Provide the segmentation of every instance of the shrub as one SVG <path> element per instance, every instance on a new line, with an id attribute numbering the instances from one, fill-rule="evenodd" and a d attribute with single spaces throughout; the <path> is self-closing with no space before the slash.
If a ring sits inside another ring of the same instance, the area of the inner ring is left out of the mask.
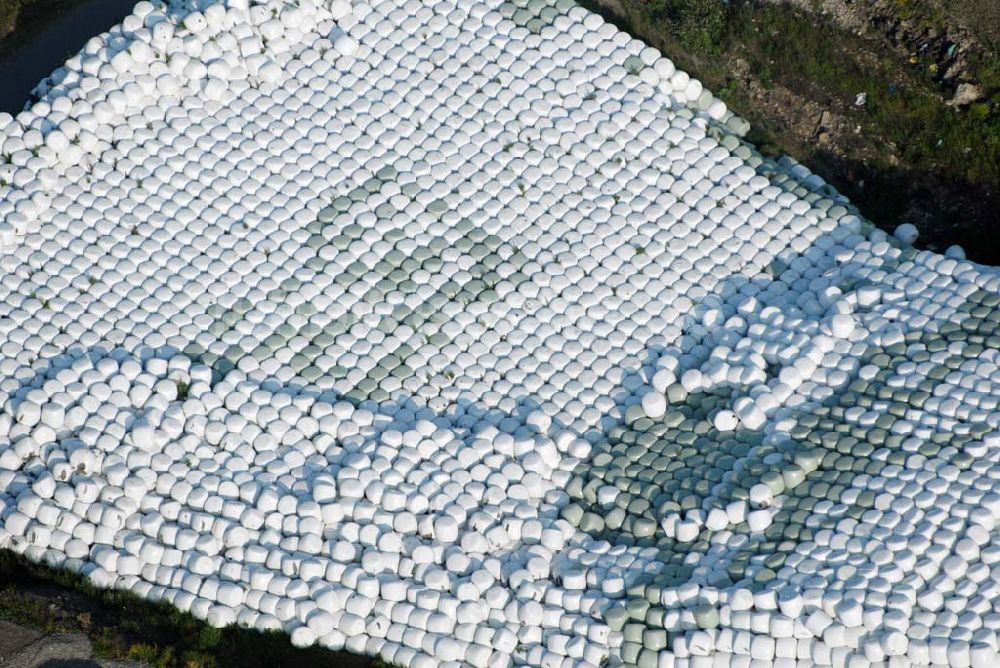
<path id="1" fill-rule="evenodd" d="M 727 24 L 727 14 L 729 5 L 719 0 L 653 0 L 649 4 L 649 11 L 656 18 L 662 21 L 681 45 L 700 53 L 719 53 L 723 47 Z"/>

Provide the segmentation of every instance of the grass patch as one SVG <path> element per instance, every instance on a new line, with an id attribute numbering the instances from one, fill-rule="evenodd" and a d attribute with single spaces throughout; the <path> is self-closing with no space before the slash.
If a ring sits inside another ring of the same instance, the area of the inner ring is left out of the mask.
<path id="1" fill-rule="evenodd" d="M 847 193 L 865 216 L 889 231 L 902 222 L 920 222 L 923 241 L 941 249 L 949 243 L 962 243 L 973 256 L 989 262 L 1000 261 L 1000 248 L 983 231 L 998 220 L 996 200 L 1000 189 L 1000 60 L 988 54 L 967 54 L 967 72 L 986 89 L 986 98 L 963 110 L 947 104 L 954 92 L 925 63 L 911 64 L 907 55 L 885 42 L 846 31 L 824 16 L 779 3 L 757 1 L 686 2 L 682 0 L 583 0 L 584 5 L 661 50 L 752 124 L 748 139 L 767 155 L 791 155 Z M 788 110 L 762 107 L 741 78 L 740 71 L 749 72 L 765 91 L 780 87 L 839 116 L 846 127 L 832 153 L 814 139 L 790 132 L 789 122 L 800 122 Z M 906 0 L 910 12 L 937 0 Z M 859 93 L 866 93 L 865 105 L 854 105 Z M 968 0 L 969 4 L 982 8 L 985 0 Z"/>
<path id="2" fill-rule="evenodd" d="M 881 137 L 891 143 L 909 168 L 927 171 L 937 171 L 973 184 L 1000 186 L 1000 115 L 992 104 L 984 103 L 968 111 L 955 110 L 947 105 L 939 85 L 910 67 L 895 53 L 884 53 L 876 58 L 859 58 L 858 54 L 871 52 L 870 44 L 820 18 L 782 6 L 747 4 L 731 11 L 727 41 L 739 45 L 752 71 L 766 71 L 779 83 L 793 90 L 806 92 L 810 98 L 832 106 L 841 105 L 864 92 L 867 97 L 866 104 L 853 115 L 866 134 Z"/>
<path id="3" fill-rule="evenodd" d="M 50 604 L 40 598 L 22 595 L 11 585 L 0 586 L 0 620 L 14 623 L 31 628 L 43 633 L 57 633 L 66 631 L 70 629 L 60 618 Z"/>
<path id="4" fill-rule="evenodd" d="M 372 659 L 343 652 L 334 652 L 316 646 L 303 650 L 292 646 L 287 635 L 281 632 L 261 632 L 233 627 L 217 629 L 166 603 L 151 603 L 128 592 L 97 589 L 85 579 L 71 573 L 32 563 L 9 551 L 0 550 L 0 619 L 33 628 L 44 633 L 81 632 L 90 637 L 96 656 L 111 659 L 140 661 L 156 668 L 233 668 L 249 666 L 271 667 L 275 666 L 335 668 L 366 668 L 373 665 Z M 67 612 L 62 601 L 55 601 L 44 592 L 53 585 L 65 589 L 75 601 L 75 607 L 87 607 L 84 613 Z"/>
<path id="5" fill-rule="evenodd" d="M 869 40 L 842 29 L 825 18 L 786 5 L 756 2 L 723 3 L 716 0 L 655 0 L 647 4 L 630 5 L 633 10 L 627 20 L 634 33 L 661 43 L 680 66 L 702 81 L 734 109 L 754 121 L 749 102 L 724 65 L 720 54 L 743 59 L 764 86 L 781 85 L 831 108 L 849 106 L 859 93 L 865 93 L 868 101 L 854 115 L 864 135 L 877 136 L 891 142 L 909 168 L 940 172 L 969 183 L 1000 188 L 1000 64 L 994 59 L 973 60 L 974 71 L 992 99 L 961 111 L 948 106 L 941 85 L 893 51 L 878 52 Z M 776 148 L 786 148 L 777 136 L 772 136 L 766 118 L 757 118 L 757 139 Z"/>

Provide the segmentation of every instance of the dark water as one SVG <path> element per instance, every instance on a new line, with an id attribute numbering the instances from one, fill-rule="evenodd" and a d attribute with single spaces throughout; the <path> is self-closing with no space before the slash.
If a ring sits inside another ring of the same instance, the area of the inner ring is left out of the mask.
<path id="1" fill-rule="evenodd" d="M 67 58 L 74 54 L 91 38 L 109 29 L 129 14 L 137 0 L 80 0 L 76 5 L 63 13 L 12 52 L 0 57 L 0 110 L 15 114 L 23 109 L 31 91 L 37 83 L 63 64 Z"/>

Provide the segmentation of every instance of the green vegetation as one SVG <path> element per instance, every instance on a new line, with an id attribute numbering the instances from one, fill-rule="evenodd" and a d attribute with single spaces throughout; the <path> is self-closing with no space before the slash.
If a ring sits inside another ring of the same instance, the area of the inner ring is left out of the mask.
<path id="1" fill-rule="evenodd" d="M 38 598 L 21 596 L 17 590 L 11 585 L 0 586 L 0 620 L 14 623 L 47 633 L 55 633 L 64 632 L 70 629 L 55 611 L 42 600 Z"/>
<path id="2" fill-rule="evenodd" d="M 281 632 L 262 633 L 252 630 L 236 628 L 217 629 L 166 603 L 150 603 L 128 592 L 97 589 L 85 579 L 71 573 L 32 563 L 8 551 L 0 550 L 0 619 L 48 633 L 79 632 L 89 636 L 96 655 L 104 658 L 140 661 L 158 668 L 216 668 L 252 666 L 289 666 L 347 668 L 388 665 L 367 658 L 320 648 L 299 649 L 292 646 L 287 635 Z M 55 602 L 51 597 L 51 584 L 64 589 Z M 73 605 L 66 605 L 66 598 L 73 599 Z"/>
<path id="3" fill-rule="evenodd" d="M 981 104 L 967 112 L 949 107 L 937 84 L 920 70 L 908 69 L 895 54 L 882 54 L 880 59 L 859 59 L 867 49 L 860 38 L 828 25 L 817 24 L 817 18 L 777 6 L 766 6 L 737 11 L 730 25 L 728 40 L 741 45 L 752 71 L 769 71 L 776 81 L 793 90 L 813 89 L 808 97 L 820 100 L 827 99 L 832 106 L 855 98 L 860 93 L 867 94 L 866 104 L 857 112 L 857 121 L 874 136 L 884 137 L 897 150 L 904 163 L 912 168 L 945 172 L 952 178 L 984 185 L 1000 184 L 1000 113 L 989 104 Z M 1000 90 L 1000 81 L 981 77 L 994 95 Z M 994 76 L 992 71 L 982 71 L 985 77 Z"/>
<path id="4" fill-rule="evenodd" d="M 1000 60 L 991 54 L 965 54 L 966 76 L 982 85 L 986 97 L 963 109 L 948 104 L 955 91 L 943 83 L 937 66 L 906 54 L 905 49 L 843 29 L 824 16 L 779 3 L 748 1 L 724 3 L 719 0 L 583 0 L 585 5 L 657 47 L 753 125 L 748 139 L 767 154 L 789 154 L 832 182 L 853 200 L 867 217 L 889 230 L 908 219 L 918 196 L 926 212 L 920 220 L 938 228 L 940 239 L 920 225 L 926 240 L 964 244 L 975 255 L 979 235 L 988 223 L 996 221 L 996 194 L 1000 192 Z M 834 147 L 818 141 L 813 133 L 820 119 L 810 119 L 808 131 L 795 134 L 790 124 L 803 121 L 801 109 L 790 109 L 789 99 L 814 103 L 819 110 L 829 110 L 843 125 Z M 967 0 L 966 5 L 985 14 L 1000 13 L 984 0 Z M 912 12 L 918 7 L 932 7 L 933 0 L 897 0 Z M 770 105 L 761 104 L 760 95 L 781 89 Z M 748 78 L 760 85 L 756 92 L 747 85 Z M 926 191 L 915 196 L 915 183 Z M 864 93 L 864 104 L 855 102 Z"/>
<path id="5" fill-rule="evenodd" d="M 652 0 L 647 4 L 650 20 L 668 27 L 669 32 L 682 46 L 699 54 L 709 55 L 721 52 L 730 12 L 728 4 L 717 0 Z"/>
<path id="6" fill-rule="evenodd" d="M 724 4 L 718 0 L 652 0 L 635 18 L 637 36 L 644 37 L 649 30 L 668 46 L 668 53 L 739 113 L 754 117 L 747 98 L 732 78 L 723 54 L 742 59 L 765 86 L 780 85 L 835 108 L 854 100 L 859 93 L 867 94 L 867 102 L 855 115 L 866 134 L 883 137 L 898 150 L 904 162 L 912 168 L 941 171 L 974 184 L 1000 185 L 1000 63 L 989 59 L 975 64 L 977 76 L 993 99 L 962 111 L 949 107 L 939 85 L 922 70 L 911 67 L 896 53 L 884 52 L 871 59 L 872 43 L 836 26 L 821 17 L 784 5 L 752 2 Z M 769 136 L 767 123 L 759 123 L 762 143 L 782 145 L 778 138 Z M 900 0 L 901 4 L 913 6 L 917 3 Z"/>

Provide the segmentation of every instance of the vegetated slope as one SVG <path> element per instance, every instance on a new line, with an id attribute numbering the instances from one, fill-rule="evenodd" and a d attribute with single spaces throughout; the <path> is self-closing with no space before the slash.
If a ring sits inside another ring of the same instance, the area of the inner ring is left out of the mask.
<path id="1" fill-rule="evenodd" d="M 908 221 L 922 230 L 921 246 L 941 251 L 953 243 L 961 244 L 973 259 L 993 264 L 1000 260 L 1000 248 L 993 239 L 1000 217 L 1000 118 L 997 94 L 1000 90 L 1000 67 L 996 49 L 1000 32 L 1000 4 L 972 0 L 952 4 L 927 0 L 846 2 L 840 0 L 724 3 L 713 0 L 585 0 L 585 4 L 639 37 L 662 48 L 754 125 L 749 138 L 764 149 L 796 157 L 846 193 L 868 218 L 888 230 Z"/>
<path id="2" fill-rule="evenodd" d="M 16 624 L 25 638 L 17 638 L 10 627 L 0 627 L 0 665 L 25 665 L 25 660 L 45 661 L 45 648 L 38 647 L 47 641 L 60 652 L 60 657 L 42 665 L 68 665 L 71 659 L 93 668 L 132 668 L 139 665 L 160 668 L 237 668 L 281 666 L 285 668 L 385 668 L 385 662 L 345 652 L 332 652 L 318 647 L 298 648 L 292 646 L 287 635 L 280 632 L 261 633 L 241 628 L 217 629 L 169 604 L 146 601 L 126 591 L 97 589 L 85 578 L 67 571 L 33 563 L 11 552 L 0 550 L 0 623 Z"/>

